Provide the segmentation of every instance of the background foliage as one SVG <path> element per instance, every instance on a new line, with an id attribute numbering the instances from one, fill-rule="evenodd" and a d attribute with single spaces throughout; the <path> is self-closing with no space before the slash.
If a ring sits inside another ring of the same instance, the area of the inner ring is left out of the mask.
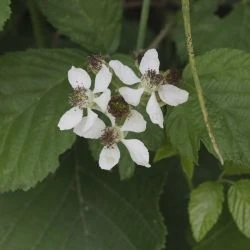
<path id="1" fill-rule="evenodd" d="M 146 169 L 133 165 L 129 155 L 124 149 L 119 167 L 110 172 L 101 171 L 96 161 L 99 150 L 97 143 L 78 139 L 70 132 L 60 132 L 57 127 L 58 119 L 68 107 L 67 98 L 70 90 L 67 80 L 67 71 L 71 65 L 86 68 L 87 56 L 97 53 L 120 59 L 129 66 L 134 66 L 134 57 L 137 38 L 142 1 L 130 0 L 123 1 L 113 0 L 60 0 L 3 0 L 0 4 L 0 189 L 0 248 L 4 250 L 47 250 L 61 249 L 76 250 L 80 249 L 97 250 L 123 249 L 130 250 L 212 250 L 248 250 L 250 246 L 250 115 L 250 56 L 249 52 L 250 4 L 248 0 L 191 0 L 191 23 L 197 67 L 213 132 L 225 162 L 223 166 L 217 160 L 203 120 L 187 56 L 180 0 L 152 1 L 144 48 L 157 47 L 161 62 L 161 69 L 177 68 L 183 73 L 178 86 L 189 90 L 190 98 L 186 104 L 164 110 L 166 129 L 162 130 L 152 124 L 145 133 L 138 135 L 151 151 L 152 168 Z"/>

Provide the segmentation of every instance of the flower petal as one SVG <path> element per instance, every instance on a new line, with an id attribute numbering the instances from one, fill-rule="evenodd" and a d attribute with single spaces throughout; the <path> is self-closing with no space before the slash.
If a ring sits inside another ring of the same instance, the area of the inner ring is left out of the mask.
<path id="1" fill-rule="evenodd" d="M 110 83 L 112 78 L 112 74 L 106 65 L 103 64 L 101 69 L 97 74 L 95 80 L 94 94 L 95 93 L 99 93 L 105 91 L 108 87 Z"/>
<path id="2" fill-rule="evenodd" d="M 89 108 L 88 109 L 87 117 L 85 125 L 85 131 L 86 131 L 92 127 L 95 123 L 95 122 L 98 117 L 98 115 Z"/>
<path id="3" fill-rule="evenodd" d="M 104 113 L 107 109 L 107 106 L 111 98 L 111 91 L 109 89 L 105 89 L 107 90 L 105 91 L 98 97 L 94 99 L 94 101 L 100 108 Z"/>
<path id="4" fill-rule="evenodd" d="M 119 87 L 119 92 L 123 97 L 125 101 L 129 104 L 134 105 L 132 106 L 137 106 L 140 102 L 141 97 L 144 91 L 144 88 L 134 89 L 133 89 L 129 87 L 121 87 L 120 89 Z"/>
<path id="5" fill-rule="evenodd" d="M 151 120 L 154 124 L 158 124 L 162 129 L 163 127 L 163 114 L 160 107 L 158 103 L 154 92 L 153 92 L 147 104 L 146 108 L 146 112 L 148 113 Z"/>
<path id="6" fill-rule="evenodd" d="M 88 73 L 84 70 L 80 68 L 75 68 L 77 67 L 72 66 L 70 70 L 68 72 L 68 79 L 70 83 L 73 88 L 82 87 L 86 89 L 89 89 L 91 85 L 91 79 Z"/>
<path id="7" fill-rule="evenodd" d="M 86 129 L 86 125 L 87 117 L 84 117 L 80 123 L 74 128 L 73 132 L 76 134 L 81 137 L 93 139 L 97 139 L 100 138 L 105 128 L 106 127 L 104 123 L 100 118 L 96 118 L 95 123 L 94 125 L 87 130 Z"/>
<path id="8" fill-rule="evenodd" d="M 136 75 L 133 71 L 132 69 L 125 65 L 120 62 L 121 61 L 115 60 L 111 60 L 109 63 L 109 65 L 114 71 L 116 75 L 124 84 L 128 85 L 132 85 L 141 81 Z"/>
<path id="9" fill-rule="evenodd" d="M 162 101 L 169 105 L 174 106 L 184 103 L 188 100 L 189 94 L 186 90 L 181 89 L 173 85 L 167 84 L 160 86 L 158 90 L 159 95 Z"/>
<path id="10" fill-rule="evenodd" d="M 149 154 L 148 150 L 145 146 L 144 143 L 139 140 L 135 139 L 123 139 L 122 142 L 126 147 L 128 150 L 133 161 L 137 164 L 143 166 L 148 167 L 152 166 L 149 163 Z"/>
<path id="11" fill-rule="evenodd" d="M 159 73 L 159 69 L 160 63 L 156 49 L 150 49 L 148 50 L 147 50 L 142 58 L 139 68 L 141 73 L 143 74 L 147 71 L 149 70 L 153 70 L 157 72 L 155 73 Z"/>
<path id="12" fill-rule="evenodd" d="M 65 113 L 64 114 L 60 119 L 58 125 L 58 126 L 60 129 L 61 130 L 66 130 L 74 128 L 82 119 L 83 113 L 83 111 L 77 107 L 73 107 Z"/>
<path id="13" fill-rule="evenodd" d="M 116 119 L 111 113 L 107 112 L 105 113 L 107 117 L 108 117 L 110 121 L 112 126 L 115 126 L 116 124 L 115 125 Z"/>
<path id="14" fill-rule="evenodd" d="M 126 119 L 122 127 L 121 128 L 122 131 L 126 131 L 137 132 L 137 133 L 142 132 L 146 130 L 146 122 L 143 117 L 139 112 L 135 110 L 131 110 L 129 115 Z"/>
<path id="15" fill-rule="evenodd" d="M 100 154 L 99 161 L 99 165 L 102 169 L 109 170 L 113 168 L 119 161 L 120 157 L 120 152 L 118 146 L 115 144 L 110 147 L 105 146 L 102 150 Z"/>

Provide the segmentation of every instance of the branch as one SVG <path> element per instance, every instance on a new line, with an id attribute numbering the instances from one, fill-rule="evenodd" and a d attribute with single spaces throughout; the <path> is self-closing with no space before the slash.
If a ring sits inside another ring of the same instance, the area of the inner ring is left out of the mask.
<path id="1" fill-rule="evenodd" d="M 222 165 L 224 161 L 220 151 L 211 125 L 209 121 L 208 111 L 207 110 L 203 93 L 199 78 L 197 71 L 194 53 L 192 39 L 191 33 L 190 16 L 190 5 L 189 0 L 182 0 L 182 9 L 184 24 L 186 38 L 188 54 L 189 56 L 189 61 L 193 77 L 198 98 L 202 113 L 205 124 L 212 144 L 214 150 L 220 161 Z"/>

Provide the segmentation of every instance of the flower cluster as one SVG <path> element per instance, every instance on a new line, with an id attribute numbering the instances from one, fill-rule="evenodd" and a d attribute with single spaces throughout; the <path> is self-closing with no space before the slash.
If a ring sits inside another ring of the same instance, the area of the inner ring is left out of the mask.
<path id="1" fill-rule="evenodd" d="M 146 131 L 146 122 L 143 116 L 134 108 L 140 104 L 142 96 L 148 97 L 146 111 L 152 123 L 156 124 L 163 128 L 164 119 L 161 107 L 166 104 L 176 106 L 187 101 L 189 96 L 188 92 L 173 85 L 168 74 L 162 74 L 159 69 L 160 64 L 157 51 L 153 49 L 146 51 L 140 62 L 139 67 L 140 74 L 139 76 L 129 67 L 117 60 L 110 60 L 108 64 L 103 57 L 99 56 L 90 57 L 88 67 L 95 75 L 95 82 L 93 87 L 91 87 L 91 79 L 88 73 L 83 69 L 72 66 L 68 73 L 68 79 L 73 89 L 73 93 L 69 98 L 69 102 L 72 107 L 61 118 L 58 124 L 59 130 L 64 130 L 73 129 L 74 133 L 81 137 L 92 139 L 98 139 L 103 146 L 99 159 L 99 166 L 103 169 L 110 170 L 119 162 L 120 156 L 120 151 L 118 145 L 121 143 L 126 147 L 130 154 L 131 158 L 136 164 L 150 168 L 149 157 L 149 153 L 143 142 L 137 139 L 126 139 L 129 132 L 140 133 Z M 111 91 L 109 87 L 112 80 L 113 74 L 124 84 L 128 86 L 118 88 L 119 95 L 111 95 Z M 109 122 L 105 122 L 100 117 L 107 117 Z"/>

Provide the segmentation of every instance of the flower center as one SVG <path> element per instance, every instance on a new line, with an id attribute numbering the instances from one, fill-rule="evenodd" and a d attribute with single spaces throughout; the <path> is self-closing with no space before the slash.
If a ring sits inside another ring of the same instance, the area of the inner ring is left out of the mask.
<path id="1" fill-rule="evenodd" d="M 116 96 L 112 96 L 111 99 L 108 104 L 108 112 L 112 114 L 115 118 L 119 119 L 124 118 L 126 118 L 130 111 L 128 103 L 126 102 L 122 96 L 118 95 Z"/>
<path id="2" fill-rule="evenodd" d="M 104 57 L 100 55 L 95 55 L 88 57 L 88 69 L 94 73 L 95 74 L 96 74 L 101 70 L 102 66 L 102 65 L 106 63 Z"/>
<path id="3" fill-rule="evenodd" d="M 85 89 L 81 87 L 76 87 L 73 92 L 69 97 L 69 101 L 70 105 L 74 106 L 75 108 L 76 106 L 79 107 L 81 109 L 86 108 L 88 104 L 89 100 L 89 97 L 87 93 L 86 89 Z"/>
<path id="4" fill-rule="evenodd" d="M 153 70 L 148 70 L 142 77 L 141 85 L 145 88 L 146 92 L 147 92 L 151 93 L 156 91 L 161 84 L 163 84 L 164 80 L 164 79 L 163 75 L 155 73 L 157 72 Z"/>
<path id="5" fill-rule="evenodd" d="M 115 143 L 117 143 L 122 140 L 123 136 L 123 132 L 117 127 L 106 127 L 103 132 L 103 133 L 100 138 L 101 143 L 106 146 L 108 147 L 112 147 Z"/>

